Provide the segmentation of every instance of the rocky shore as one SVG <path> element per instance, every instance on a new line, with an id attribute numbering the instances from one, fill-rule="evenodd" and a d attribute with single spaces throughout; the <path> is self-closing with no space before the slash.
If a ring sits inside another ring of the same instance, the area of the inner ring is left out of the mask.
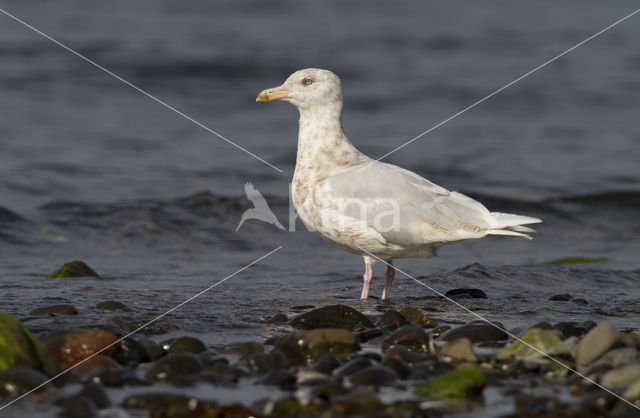
<path id="1" fill-rule="evenodd" d="M 0 314 L 0 398 L 4 405 L 35 388 L 39 388 L 1 411 L 21 415 L 24 408 L 44 409 L 60 416 L 74 417 L 107 416 L 200 417 L 299 416 L 366 416 L 389 417 L 451 416 L 467 412 L 471 416 L 536 417 L 639 417 L 640 413 L 640 335 L 631 330 L 616 329 L 610 322 L 539 323 L 518 334 L 519 341 L 501 323 L 478 320 L 456 325 L 442 324 L 425 314 L 424 306 L 405 306 L 394 309 L 380 302 L 374 315 L 341 304 L 318 307 L 297 306 L 295 314 L 281 312 L 260 320 L 262 328 L 278 330 L 265 340 L 231 342 L 225 345 L 209 346 L 194 336 L 163 338 L 167 332 L 180 333 L 169 322 L 155 322 L 139 333 L 122 338 L 145 322 L 119 301 L 101 301 L 94 308 L 115 314 L 111 327 L 38 331 L 36 335 L 12 315 Z M 72 305 L 42 306 L 31 311 L 30 318 L 81 314 Z M 72 262 L 48 277 L 60 278 L 98 275 L 82 262 Z M 487 298 L 479 289 L 454 289 L 447 294 L 459 298 Z M 566 295 L 557 295 L 556 299 L 568 303 L 581 303 Z"/>

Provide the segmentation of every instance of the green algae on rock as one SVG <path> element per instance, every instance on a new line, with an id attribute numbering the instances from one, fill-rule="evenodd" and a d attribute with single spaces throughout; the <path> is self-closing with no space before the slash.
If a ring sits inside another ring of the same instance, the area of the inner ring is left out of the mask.
<path id="1" fill-rule="evenodd" d="M 25 366 L 44 371 L 49 373 L 48 364 L 45 360 L 44 349 L 41 343 L 30 331 L 15 318 L 7 314 L 0 314 L 0 370 L 4 370 L 14 366 Z"/>
<path id="2" fill-rule="evenodd" d="M 486 382 L 484 373 L 476 367 L 464 367 L 446 373 L 426 382 L 415 389 L 417 395 L 431 399 L 457 399 L 475 395 L 480 393 Z"/>
<path id="3" fill-rule="evenodd" d="M 544 353 L 550 356 L 567 353 L 568 349 L 562 338 L 560 331 L 553 329 L 549 330 L 535 327 L 526 331 L 521 335 L 519 340 L 513 342 L 502 349 L 496 356 L 497 360 L 508 361 L 518 359 L 535 360 L 545 357 Z"/>
<path id="4" fill-rule="evenodd" d="M 90 267 L 82 261 L 76 260 L 69 262 L 65 263 L 62 267 L 58 269 L 46 276 L 46 278 L 58 278 L 81 277 L 93 277 L 100 278 L 100 276 Z"/>
<path id="5" fill-rule="evenodd" d="M 435 321 L 429 317 L 425 315 L 419 310 L 412 307 L 406 306 L 399 311 L 410 323 L 418 325 L 425 327 L 432 328 L 436 327 L 437 325 Z"/>

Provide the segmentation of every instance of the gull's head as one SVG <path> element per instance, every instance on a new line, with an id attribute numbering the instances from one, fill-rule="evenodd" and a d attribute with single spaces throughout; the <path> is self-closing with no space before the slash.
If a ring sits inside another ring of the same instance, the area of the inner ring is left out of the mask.
<path id="1" fill-rule="evenodd" d="M 306 109 L 316 107 L 335 107 L 341 110 L 342 106 L 342 89 L 340 80 L 333 72 L 323 69 L 310 68 L 297 71 L 289 76 L 285 82 L 280 86 L 262 90 L 255 100 L 265 102 L 265 101 L 282 100 L 291 103 L 300 109 Z"/>

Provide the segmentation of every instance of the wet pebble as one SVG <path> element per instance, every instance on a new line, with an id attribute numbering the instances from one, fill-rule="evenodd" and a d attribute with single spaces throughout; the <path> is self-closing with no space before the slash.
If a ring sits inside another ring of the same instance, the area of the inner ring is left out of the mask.
<path id="1" fill-rule="evenodd" d="M 46 382 L 48 379 L 44 374 L 29 367 L 19 366 L 13 366 L 15 367 L 0 371 L 0 397 L 16 397 L 26 393 Z"/>
<path id="2" fill-rule="evenodd" d="M 600 380 L 600 384 L 609 389 L 620 388 L 624 388 L 636 381 L 640 380 L 640 364 L 630 364 L 625 366 L 611 370 L 605 373 Z"/>
<path id="3" fill-rule="evenodd" d="M 108 300 L 110 301 L 103 301 L 96 304 L 95 308 L 97 309 L 113 311 L 130 311 L 130 309 L 125 305 L 120 302 L 116 301 Z"/>
<path id="4" fill-rule="evenodd" d="M 359 356 L 347 362 L 338 368 L 334 371 L 334 375 L 339 376 L 349 376 L 361 370 L 369 367 L 373 365 L 373 361 L 368 358 Z"/>
<path id="5" fill-rule="evenodd" d="M 152 392 L 147 393 L 140 393 L 127 396 L 122 402 L 122 407 L 129 409 L 149 409 L 147 410 L 157 409 L 169 406 L 176 406 L 181 407 L 178 409 L 188 408 L 190 404 L 193 404 L 194 399 L 184 395 L 172 393 Z"/>
<path id="6" fill-rule="evenodd" d="M 181 353 L 177 354 L 170 354 L 156 362 L 147 372 L 146 375 L 147 379 L 154 381 L 174 381 L 174 380 L 199 373 L 202 367 L 201 363 L 197 357 L 190 353 Z"/>
<path id="7" fill-rule="evenodd" d="M 116 361 L 109 357 L 101 354 L 99 354 L 91 357 L 74 367 L 70 372 L 73 375 L 82 377 L 94 372 L 98 370 L 117 370 L 122 367 Z"/>
<path id="8" fill-rule="evenodd" d="M 553 326 L 553 328 L 559 330 L 565 339 L 573 336 L 577 337 L 581 337 L 585 335 L 587 331 L 586 327 L 579 324 L 573 323 L 562 322 Z"/>
<path id="9" fill-rule="evenodd" d="M 54 402 L 62 407 L 61 416 L 70 417 L 82 417 L 82 418 L 94 416 L 97 409 L 101 409 L 109 407 L 111 403 L 110 399 L 103 386 L 91 381 L 86 382 L 81 390 L 67 398 Z"/>
<path id="10" fill-rule="evenodd" d="M 381 364 L 386 367 L 392 369 L 400 379 L 406 379 L 410 376 L 411 372 L 409 367 L 406 362 L 401 359 L 397 357 L 386 357 Z"/>
<path id="11" fill-rule="evenodd" d="M 115 359 L 120 363 L 126 365 L 136 365 L 143 362 L 148 362 L 152 360 L 152 357 L 148 350 L 148 346 L 143 345 L 141 342 L 131 337 L 127 337 L 119 341 L 116 345 L 117 351 Z M 157 345 L 164 355 L 165 353 L 161 346 Z"/>
<path id="12" fill-rule="evenodd" d="M 310 370 L 316 371 L 325 374 L 331 374 L 340 364 L 336 356 L 329 353 L 321 357 L 314 363 L 310 366 Z"/>
<path id="13" fill-rule="evenodd" d="M 436 322 L 432 319 L 418 310 L 412 307 L 407 306 L 402 308 L 399 312 L 411 323 L 424 327 L 432 328 L 437 326 Z"/>
<path id="14" fill-rule="evenodd" d="M 441 348 L 441 354 L 454 360 L 460 361 L 477 362 L 478 359 L 473 350 L 471 342 L 468 338 L 463 337 L 445 344 Z"/>
<path id="15" fill-rule="evenodd" d="M 423 397 L 436 400 L 441 399 L 450 399 L 463 398 L 480 394 L 486 383 L 486 378 L 480 369 L 473 367 L 467 367 L 450 371 L 430 380 L 416 388 L 415 393 Z"/>
<path id="16" fill-rule="evenodd" d="M 55 366 L 48 356 L 43 354 L 44 351 L 43 346 L 39 339 L 34 336 L 29 329 L 20 323 L 17 319 L 10 315 L 4 314 L 0 314 L 0 368 L 5 369 L 14 366 L 25 366 L 34 368 L 52 374 L 56 372 Z"/>
<path id="17" fill-rule="evenodd" d="M 279 313 L 270 318 L 265 321 L 265 323 L 269 324 L 273 324 L 284 323 L 288 321 L 288 319 L 287 315 L 280 313 Z"/>
<path id="18" fill-rule="evenodd" d="M 411 351 L 406 347 L 401 345 L 392 345 L 387 347 L 385 351 L 386 356 L 398 358 L 402 360 L 408 364 L 413 364 L 423 362 L 429 358 L 428 354 Z"/>
<path id="19" fill-rule="evenodd" d="M 518 340 L 514 341 L 498 352 L 495 358 L 502 361 L 525 360 L 537 360 L 545 357 L 543 353 L 550 355 L 556 355 L 568 353 L 568 349 L 562 338 L 560 331 L 553 329 L 545 329 L 534 327 L 521 334 Z"/>
<path id="20" fill-rule="evenodd" d="M 554 295 L 549 298 L 549 301 L 570 301 L 573 299 L 570 294 L 565 294 L 567 293 L 563 294 L 558 294 Z"/>
<path id="21" fill-rule="evenodd" d="M 414 324 L 409 324 L 397 329 L 394 333 L 389 336 L 385 342 L 387 346 L 394 345 L 402 345 L 413 351 L 420 351 L 427 352 L 429 348 L 429 337 L 422 327 Z"/>
<path id="22" fill-rule="evenodd" d="M 77 315 L 78 313 L 76 309 L 72 305 L 64 304 L 60 304 L 58 305 L 54 305 L 38 308 L 33 310 L 28 314 L 31 315 L 37 316 L 44 315 Z"/>
<path id="23" fill-rule="evenodd" d="M 323 329 L 316 329 L 309 331 L 303 331 L 295 332 L 279 338 L 275 342 L 275 347 L 284 353 L 292 365 L 307 365 L 312 363 L 327 353 L 331 353 L 337 355 L 347 354 L 355 352 L 358 348 L 355 335 L 346 329 L 334 328 L 325 328 Z"/>
<path id="24" fill-rule="evenodd" d="M 435 338 L 436 338 L 453 328 L 449 325 L 440 325 L 430 330 L 430 334 Z"/>
<path id="25" fill-rule="evenodd" d="M 365 368 L 353 373 L 350 377 L 351 382 L 357 385 L 370 386 L 374 386 L 378 387 L 383 386 L 391 386 L 395 384 L 397 379 L 396 373 L 392 369 L 379 365 L 378 365 Z"/>
<path id="26" fill-rule="evenodd" d="M 287 357 L 282 352 L 275 350 L 270 353 L 252 353 L 246 356 L 246 362 L 254 375 L 261 375 L 273 369 L 283 369 L 288 367 L 290 363 Z"/>
<path id="27" fill-rule="evenodd" d="M 366 342 L 382 336 L 384 335 L 384 331 L 382 329 L 374 328 L 372 329 L 367 329 L 363 331 L 354 333 L 355 336 L 358 342 L 363 343 L 361 342 Z"/>
<path id="28" fill-rule="evenodd" d="M 218 347 L 216 347 L 216 351 L 221 354 L 233 354 L 246 355 L 252 353 L 260 353 L 264 351 L 264 349 L 262 345 L 256 342 L 250 341 L 234 343 Z"/>
<path id="29" fill-rule="evenodd" d="M 290 385 L 296 382 L 296 376 L 287 370 L 281 369 L 272 369 L 260 377 L 259 382 L 264 385 L 278 385 L 276 386 Z"/>
<path id="30" fill-rule="evenodd" d="M 617 330 L 611 323 L 603 322 L 590 330 L 578 344 L 573 349 L 572 354 L 575 359 L 577 366 L 582 366 L 589 365 L 613 346 L 619 340 L 619 334 Z"/>
<path id="31" fill-rule="evenodd" d="M 48 353 L 60 363 L 68 366 L 72 366 L 81 361 L 93 355 L 108 346 L 115 343 L 118 339 L 112 332 L 100 329 L 92 329 L 94 330 L 74 331 L 59 331 L 49 334 L 44 340 L 44 344 Z M 100 353 L 111 358 L 117 358 L 117 351 L 116 347 L 112 346 Z"/>
<path id="32" fill-rule="evenodd" d="M 409 321 L 401 314 L 395 310 L 389 309 L 384 312 L 377 325 L 377 327 L 383 330 L 394 330 L 404 325 L 409 324 Z"/>
<path id="33" fill-rule="evenodd" d="M 487 299 L 486 293 L 480 289 L 470 288 L 456 288 L 458 289 L 453 289 L 446 292 L 445 295 L 446 296 L 453 299 Z"/>
<path id="34" fill-rule="evenodd" d="M 169 353 L 182 353 L 186 352 L 193 353 L 200 353 L 206 351 L 207 349 L 205 345 L 202 341 L 197 338 L 185 336 L 174 339 L 170 344 L 168 350 Z"/>
<path id="35" fill-rule="evenodd" d="M 471 342 L 490 341 L 498 341 L 507 339 L 508 335 L 504 330 L 503 332 L 504 326 L 498 322 L 493 322 L 494 326 L 483 321 L 473 321 L 469 323 L 452 329 L 443 334 L 439 338 L 440 340 L 451 341 L 461 338 L 468 338 Z"/>
<path id="36" fill-rule="evenodd" d="M 290 324 L 306 329 L 331 328 L 341 328 L 349 330 L 353 330 L 357 325 L 361 325 L 367 328 L 373 327 L 373 323 L 368 318 L 358 311 L 350 307 L 343 305 L 331 305 L 314 309 L 310 311 L 301 314 L 291 319 Z"/>

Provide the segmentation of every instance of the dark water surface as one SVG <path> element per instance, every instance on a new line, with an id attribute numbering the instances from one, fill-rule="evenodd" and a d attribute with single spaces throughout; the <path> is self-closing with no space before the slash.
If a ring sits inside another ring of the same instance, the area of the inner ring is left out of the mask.
<path id="1" fill-rule="evenodd" d="M 365 305 L 354 299 L 360 294 L 362 262 L 312 235 L 298 221 L 295 233 L 250 220 L 235 233 L 241 215 L 250 205 L 244 195 L 244 182 L 252 182 L 264 195 L 289 230 L 288 186 L 295 164 L 297 113 L 290 105 L 253 103 L 258 91 L 281 83 L 294 70 L 312 66 L 333 69 L 343 80 L 345 95 L 344 129 L 356 147 L 377 158 L 636 9 L 638 2 L 436 2 L 275 2 L 115 1 L 100 3 L 2 1 L 1 7 L 282 169 L 282 175 L 0 13 L 0 295 L 3 311 L 19 316 L 35 331 L 108 324 L 114 318 L 92 308 L 100 300 L 115 299 L 133 308 L 132 316 L 141 320 L 162 313 L 284 243 L 282 250 L 172 313 L 154 339 L 192 333 L 210 344 L 263 339 L 282 330 L 260 324 L 260 319 L 281 312 L 291 315 L 299 305 L 347 304 L 374 316 L 387 307 L 410 305 L 430 309 L 436 321 L 457 323 L 475 318 L 454 306 L 428 298 L 434 292 L 398 274 L 389 304 L 373 299 Z M 492 210 L 521 213 L 545 219 L 533 241 L 494 238 L 445 246 L 436 260 L 401 260 L 397 266 L 441 292 L 458 287 L 482 288 L 490 298 L 469 304 L 473 310 L 518 332 L 538 321 L 610 321 L 620 328 L 640 328 L 640 17 L 634 17 L 385 159 L 421 174 L 442 186 L 477 197 Z M 104 276 L 103 280 L 43 280 L 43 276 L 71 259 L 82 259 Z M 70 302 L 81 312 L 77 317 L 27 318 L 32 308 Z M 549 267 L 543 262 L 565 256 L 607 257 L 607 263 Z M 585 306 L 547 301 L 557 292 L 588 300 Z M 372 295 L 381 294 L 383 268 L 376 264 Z"/>

